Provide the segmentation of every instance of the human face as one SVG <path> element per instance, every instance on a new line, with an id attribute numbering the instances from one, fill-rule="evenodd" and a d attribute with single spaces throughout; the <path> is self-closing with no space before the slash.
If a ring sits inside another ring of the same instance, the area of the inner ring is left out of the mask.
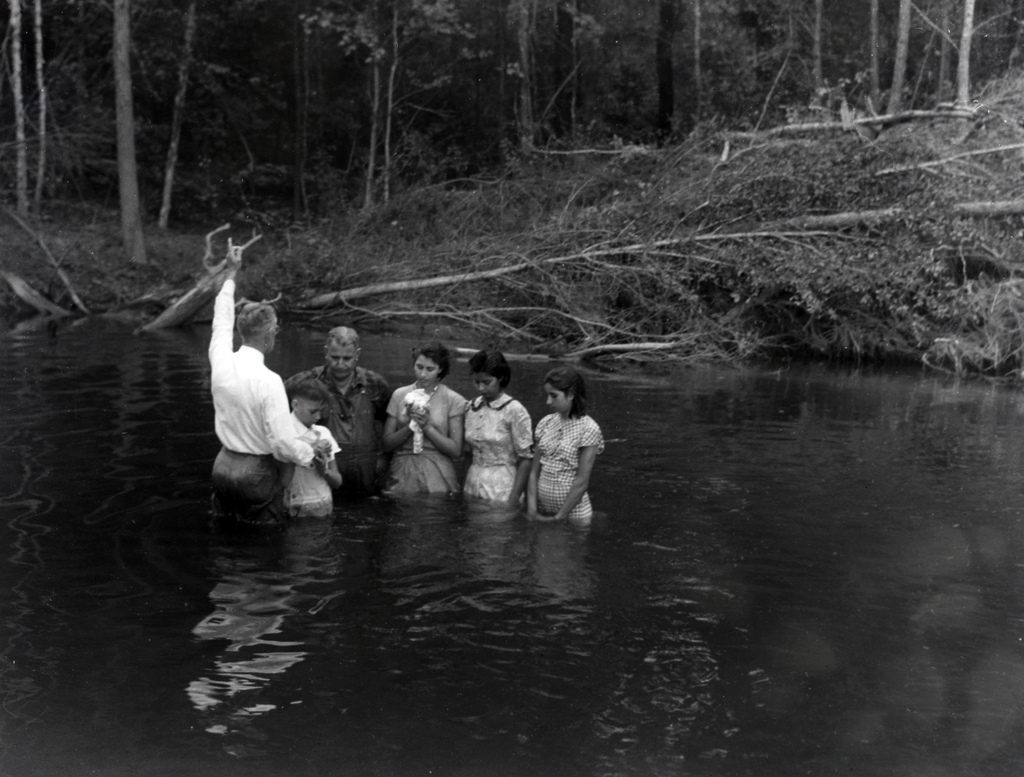
<path id="1" fill-rule="evenodd" d="M 440 367 L 434 360 L 422 355 L 418 355 L 414 363 L 414 371 L 417 387 L 429 390 L 435 388 L 440 381 Z"/>
<path id="2" fill-rule="evenodd" d="M 335 383 L 343 383 L 349 380 L 354 373 L 359 359 L 360 349 L 352 343 L 346 344 L 333 343 L 325 348 L 325 365 L 329 376 Z"/>
<path id="3" fill-rule="evenodd" d="M 297 397 L 292 400 L 292 409 L 295 416 L 302 424 L 308 428 L 313 424 L 318 422 L 321 418 L 323 408 L 322 404 L 316 401 L 300 397 Z"/>
<path id="4" fill-rule="evenodd" d="M 546 405 L 553 411 L 564 417 L 568 417 L 571 411 L 574 396 L 572 391 L 564 392 L 556 388 L 551 384 L 545 382 L 544 387 L 546 398 Z"/>
<path id="5" fill-rule="evenodd" d="M 498 379 L 490 374 L 481 372 L 473 373 L 472 379 L 477 390 L 486 401 L 492 401 L 498 397 L 502 392 L 502 388 Z"/>

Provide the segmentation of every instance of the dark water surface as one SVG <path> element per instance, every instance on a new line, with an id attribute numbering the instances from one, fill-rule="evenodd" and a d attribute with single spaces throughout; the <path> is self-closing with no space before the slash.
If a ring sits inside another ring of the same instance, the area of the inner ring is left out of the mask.
<path id="1" fill-rule="evenodd" d="M 207 381 L 206 331 L 134 337 L 120 324 L 93 320 L 58 330 L 13 332 L 0 341 L 0 775 L 64 775 L 442 775 L 1018 775 L 1024 772 L 1023 398 L 1014 390 L 907 372 L 858 373 L 817 368 L 681 371 L 665 376 L 589 376 L 595 414 L 608 440 L 590 491 L 600 516 L 589 531 L 527 523 L 522 517 L 469 509 L 457 501 L 339 503 L 334 520 L 296 523 L 281 536 L 231 536 L 211 526 L 207 511 L 209 466 L 216 451 Z M 408 340 L 381 337 L 365 342 L 363 364 L 378 368 L 397 386 L 409 379 Z M 269 363 L 285 375 L 320 361 L 320 334 L 290 330 Z M 537 420 L 543 412 L 539 381 L 546 364 L 516 363 L 513 389 Z M 470 395 L 465 363 L 459 363 L 448 384 Z"/>

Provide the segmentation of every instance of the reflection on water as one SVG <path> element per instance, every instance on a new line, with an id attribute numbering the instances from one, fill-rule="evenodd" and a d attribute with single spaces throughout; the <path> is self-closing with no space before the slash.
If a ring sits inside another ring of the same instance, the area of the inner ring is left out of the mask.
<path id="1" fill-rule="evenodd" d="M 0 342 L 0 583 L 8 593 L 0 618 L 0 774 L 89 774 L 259 774 L 488 775 L 1015 775 L 1024 767 L 1024 553 L 1024 449 L 1020 396 L 1015 390 L 900 372 L 858 373 L 817 368 L 682 371 L 662 376 L 592 374 L 594 410 L 610 442 L 596 465 L 591 494 L 601 515 L 588 529 L 527 522 L 515 511 L 445 498 L 339 504 L 332 518 L 298 521 L 281 534 L 230 534 L 209 521 L 207 477 L 216 448 L 206 378 L 205 331 L 134 337 L 117 322 L 90 321 L 16 333 Z M 408 341 L 367 337 L 363 359 L 399 386 L 408 376 Z M 287 374 L 317 362 L 322 334 L 288 330 L 270 365 Z M 516 364 L 512 390 L 539 419 L 543 363 Z M 465 363 L 458 363 L 447 382 L 466 395 L 472 391 Z"/>

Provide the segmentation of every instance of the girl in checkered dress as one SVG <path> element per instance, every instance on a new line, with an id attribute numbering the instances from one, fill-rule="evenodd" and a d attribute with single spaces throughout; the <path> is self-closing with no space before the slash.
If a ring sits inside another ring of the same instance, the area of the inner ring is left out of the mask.
<path id="1" fill-rule="evenodd" d="M 604 443 L 600 427 L 586 412 L 586 391 L 582 376 L 571 367 L 559 367 L 547 373 L 544 382 L 547 406 L 554 412 L 541 419 L 534 432 L 535 450 L 527 487 L 527 512 L 530 517 L 542 520 L 567 520 L 578 525 L 589 525 L 593 511 L 587 491 L 593 465 L 597 455 L 603 451 Z"/>

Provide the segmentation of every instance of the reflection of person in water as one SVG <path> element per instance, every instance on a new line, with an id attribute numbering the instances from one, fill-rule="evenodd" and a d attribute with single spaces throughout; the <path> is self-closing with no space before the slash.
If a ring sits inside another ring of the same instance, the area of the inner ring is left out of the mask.
<path id="1" fill-rule="evenodd" d="M 193 627 L 193 634 L 201 640 L 226 640 L 229 644 L 215 661 L 212 672 L 191 682 L 186 691 L 196 710 L 210 715 L 217 720 L 204 727 L 211 733 L 224 734 L 244 729 L 252 719 L 275 708 L 262 694 L 273 678 L 304 659 L 306 652 L 296 649 L 303 643 L 271 638 L 281 632 L 287 614 L 294 610 L 289 601 L 294 597 L 293 586 L 285 581 L 278 583 L 268 582 L 268 576 L 238 573 L 219 581 L 209 595 L 217 609 Z"/>

